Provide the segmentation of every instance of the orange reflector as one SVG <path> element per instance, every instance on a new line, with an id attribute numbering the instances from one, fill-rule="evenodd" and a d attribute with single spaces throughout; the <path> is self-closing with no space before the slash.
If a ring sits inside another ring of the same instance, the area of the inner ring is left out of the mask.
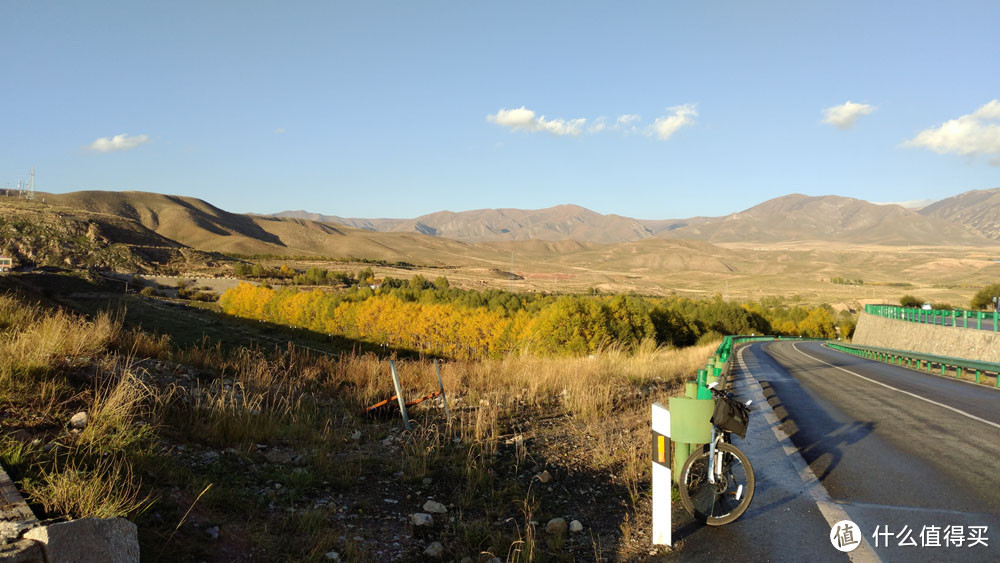
<path id="1" fill-rule="evenodd" d="M 661 436 L 657 436 L 658 456 L 658 463 L 666 463 L 665 440 L 665 436 L 659 435 Z"/>

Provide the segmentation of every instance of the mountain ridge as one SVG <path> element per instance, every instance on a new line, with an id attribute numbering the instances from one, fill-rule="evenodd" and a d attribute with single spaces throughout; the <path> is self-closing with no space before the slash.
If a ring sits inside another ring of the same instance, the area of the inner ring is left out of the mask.
<path id="1" fill-rule="evenodd" d="M 768 200 L 745 210 L 720 217 L 696 217 L 685 219 L 642 220 L 611 214 L 604 215 L 571 203 L 535 210 L 506 208 L 473 210 L 460 212 L 442 211 L 408 219 L 372 219 L 350 218 L 299 211 L 283 211 L 274 216 L 306 218 L 316 221 L 342 224 L 365 230 L 383 232 L 413 232 L 468 242 L 493 242 L 509 240 L 572 240 L 607 243 L 631 242 L 655 237 L 686 238 L 716 242 L 787 242 L 811 240 L 897 245 L 990 244 L 1000 239 L 1000 193 L 999 189 L 966 192 L 918 210 L 895 204 L 876 203 L 836 195 L 814 196 L 791 194 Z M 963 196 L 987 191 L 991 209 L 977 214 L 965 210 L 967 202 L 980 202 L 982 197 Z M 937 204 L 953 202 L 946 212 Z"/>

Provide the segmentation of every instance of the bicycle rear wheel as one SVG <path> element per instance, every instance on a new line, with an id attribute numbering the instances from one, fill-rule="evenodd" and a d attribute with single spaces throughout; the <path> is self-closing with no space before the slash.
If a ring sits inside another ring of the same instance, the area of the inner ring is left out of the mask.
<path id="1" fill-rule="evenodd" d="M 698 520 L 710 525 L 717 526 L 727 524 L 736 520 L 746 511 L 753 497 L 755 485 L 755 478 L 753 468 L 743 452 L 731 444 L 721 442 L 716 447 L 717 462 L 722 470 L 717 472 L 715 483 L 710 483 L 708 477 L 710 452 L 708 444 L 691 455 L 682 467 L 679 483 L 679 490 L 681 502 L 685 509 Z"/>

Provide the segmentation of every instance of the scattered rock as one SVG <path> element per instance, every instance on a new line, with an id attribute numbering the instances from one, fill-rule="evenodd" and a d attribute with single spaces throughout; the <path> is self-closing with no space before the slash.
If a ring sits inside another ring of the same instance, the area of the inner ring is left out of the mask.
<path id="1" fill-rule="evenodd" d="M 213 526 L 206 529 L 205 532 L 211 539 L 216 540 L 218 539 L 220 534 L 220 530 L 219 526 Z"/>
<path id="2" fill-rule="evenodd" d="M 427 513 L 431 513 L 446 514 L 448 511 L 446 507 L 441 503 L 431 500 L 429 500 L 424 503 L 423 508 Z"/>
<path id="3" fill-rule="evenodd" d="M 545 528 L 547 533 L 553 535 L 561 535 L 565 533 L 567 528 L 567 524 L 564 518 L 553 518 L 547 523 Z"/>
<path id="4" fill-rule="evenodd" d="M 264 455 L 265 459 L 270 463 L 275 464 L 287 464 L 291 463 L 294 457 L 294 453 L 286 450 L 270 449 Z"/>
<path id="5" fill-rule="evenodd" d="M 85 412 L 77 412 L 70 420 L 70 424 L 71 428 L 76 429 L 84 429 L 88 425 L 89 421 L 89 415 Z"/>
<path id="6" fill-rule="evenodd" d="M 356 441 L 360 440 L 362 436 L 362 434 L 360 430 L 356 430 L 350 435 L 350 439 Z"/>
<path id="7" fill-rule="evenodd" d="M 422 479 L 422 484 L 425 488 L 426 487 L 431 485 L 433 481 L 430 477 L 426 477 Z"/>
<path id="8" fill-rule="evenodd" d="M 415 513 L 410 515 L 410 521 L 415 527 L 428 526 L 433 526 L 433 518 L 430 514 L 424 513 Z"/>
<path id="9" fill-rule="evenodd" d="M 582 523 L 578 520 L 574 520 L 570 522 L 569 531 L 574 533 L 583 531 L 583 527 Z"/>
<path id="10" fill-rule="evenodd" d="M 547 470 L 543 470 L 542 472 L 536 475 L 536 476 L 541 483 L 548 483 L 552 480 L 552 476 Z"/>
<path id="11" fill-rule="evenodd" d="M 433 542 L 424 550 L 424 554 L 430 557 L 435 558 L 441 558 L 444 553 L 444 549 L 443 545 L 439 542 Z"/>
<path id="12" fill-rule="evenodd" d="M 139 561 L 139 545 L 136 525 L 123 518 L 100 519 L 96 518 L 84 518 L 36 527 L 24 533 L 24 538 L 41 543 L 49 561 L 97 561 L 118 563 Z M 53 554 L 59 554 L 57 559 Z"/>
<path id="13" fill-rule="evenodd" d="M 325 558 L 328 560 L 335 561 L 339 561 L 340 559 L 340 555 L 338 552 L 334 551 L 330 551 L 330 552 L 325 553 Z"/>

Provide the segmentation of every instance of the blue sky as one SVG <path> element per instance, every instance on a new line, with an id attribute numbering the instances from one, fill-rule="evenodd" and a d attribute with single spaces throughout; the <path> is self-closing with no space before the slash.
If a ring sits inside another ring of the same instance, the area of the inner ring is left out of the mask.
<path id="1" fill-rule="evenodd" d="M 230 211 L 263 212 L 297 209 L 355 217 L 412 217 L 435 211 L 500 207 L 537 208 L 572 202 L 601 212 L 651 219 L 727 214 L 787 193 L 835 194 L 882 202 L 944 198 L 967 190 L 1000 187 L 1000 101 L 1000 45 L 996 32 L 1000 6 L 989 2 L 315 2 L 61 2 L 6 0 L 0 3 L 0 104 L 0 186 L 16 184 L 35 165 L 39 189 L 58 192 L 86 189 L 132 189 L 200 197 Z"/>

